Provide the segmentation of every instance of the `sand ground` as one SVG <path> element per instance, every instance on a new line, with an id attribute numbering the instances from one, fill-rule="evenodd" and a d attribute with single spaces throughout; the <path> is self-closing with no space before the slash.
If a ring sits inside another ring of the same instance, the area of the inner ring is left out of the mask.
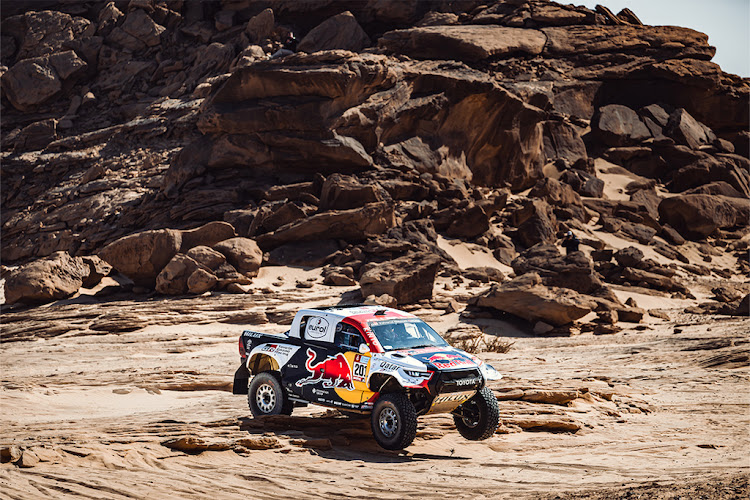
<path id="1" fill-rule="evenodd" d="M 576 493 L 593 497 L 608 489 L 654 487 L 663 492 L 687 484 L 717 484 L 730 493 L 709 498 L 733 498 L 731 491 L 747 492 L 747 476 L 750 471 L 750 404 L 747 355 L 749 320 L 687 315 L 671 309 L 672 321 L 656 320 L 605 336 L 585 334 L 561 338 L 535 338 L 503 320 L 491 319 L 473 321 L 487 334 L 505 336 L 514 343 L 509 352 L 480 354 L 505 376 L 491 387 L 511 399 L 500 402 L 503 428 L 486 442 L 468 442 L 455 431 L 450 416 L 421 417 L 417 440 L 403 453 L 389 453 L 377 447 L 369 433 L 368 422 L 326 418 L 323 407 L 296 408 L 293 420 L 269 430 L 248 428 L 250 416 L 245 397 L 230 394 L 232 375 L 238 364 L 237 336 L 244 326 L 189 318 L 192 322 L 151 326 L 118 335 L 74 334 L 2 344 L 2 389 L 0 393 L 0 443 L 35 450 L 44 461 L 26 469 L 7 463 L 0 465 L 0 498 L 72 497 L 109 498 L 316 498 L 534 498 Z M 264 450 L 231 449 L 188 454 L 162 446 L 167 439 L 190 436 L 218 444 L 263 435 L 277 439 L 280 448 Z M 539 389 L 562 392 L 577 391 L 575 399 L 565 405 L 526 402 L 512 396 Z M 428 309 L 414 311 L 444 332 L 459 324 L 459 315 Z M 231 296 L 219 295 L 186 300 L 210 302 L 217 309 L 238 307 Z M 326 288 L 318 285 L 304 293 L 313 304 L 326 302 Z M 115 311 L 133 309 L 133 303 L 113 301 L 97 306 Z M 284 331 L 284 324 L 271 323 L 253 327 L 267 331 Z M 285 300 L 289 309 L 303 305 L 290 303 L 295 289 L 290 288 Z M 559 427 L 579 427 L 575 433 Z"/>

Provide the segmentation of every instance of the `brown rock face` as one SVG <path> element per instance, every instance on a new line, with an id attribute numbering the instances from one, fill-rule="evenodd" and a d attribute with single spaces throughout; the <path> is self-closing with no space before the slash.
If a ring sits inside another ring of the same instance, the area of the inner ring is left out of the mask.
<path id="1" fill-rule="evenodd" d="M 383 56 L 336 51 L 326 51 L 308 55 L 298 54 L 276 61 L 263 62 L 236 71 L 204 105 L 199 127 L 206 136 L 199 145 L 186 147 L 191 153 L 177 154 L 167 175 L 165 187 L 169 194 L 202 170 L 231 168 L 241 173 L 275 168 L 312 175 L 312 171 L 351 173 L 372 167 L 374 154 L 384 154 L 392 164 L 412 165 L 419 171 L 474 179 L 477 184 L 510 184 L 513 189 L 528 187 L 541 175 L 543 141 L 542 112 L 502 89 L 484 74 L 462 67 L 448 68 L 433 62 L 405 65 Z"/>
<path id="2" fill-rule="evenodd" d="M 298 46 L 298 50 L 306 52 L 315 52 L 324 50 L 341 49 L 358 52 L 370 45 L 370 39 L 361 27 L 354 16 L 348 11 L 347 11 L 330 18 L 314 28 L 302 39 Z"/>
<path id="3" fill-rule="evenodd" d="M 42 303 L 69 297 L 78 291 L 89 274 L 89 267 L 79 258 L 73 258 L 66 252 L 57 252 L 45 258 L 27 264 L 12 272 L 8 277 L 5 284 L 5 299 L 7 303 L 12 304 L 17 302 L 32 303 Z"/>
<path id="4" fill-rule="evenodd" d="M 133 280 L 136 285 L 152 288 L 156 286 L 156 277 L 167 264 L 180 250 L 182 243 L 182 235 L 180 231 L 165 229 L 163 230 L 147 231 L 123 237 L 109 244 L 99 252 L 99 256 L 120 272 Z"/>
<path id="5" fill-rule="evenodd" d="M 659 206 L 660 221 L 670 225 L 682 235 L 697 238 L 704 238 L 719 229 L 732 227 L 740 225 L 746 225 L 750 217 L 750 200 L 714 195 L 695 194 L 691 195 L 682 195 L 664 199 Z"/>
<path id="6" fill-rule="evenodd" d="M 385 202 L 369 203 L 361 208 L 348 210 L 332 211 L 315 214 L 307 218 L 283 226 L 271 233 L 265 234 L 257 238 L 258 244 L 263 249 L 273 248 L 293 241 L 312 240 L 340 239 L 357 241 L 383 233 L 395 224 L 393 206 Z"/>
<path id="7" fill-rule="evenodd" d="M 523 318 L 530 322 L 542 321 L 554 326 L 562 326 L 586 315 L 596 307 L 596 303 L 591 299 L 572 290 L 546 286 L 542 285 L 539 275 L 535 273 L 528 273 L 513 280 L 500 285 L 496 285 L 486 294 L 475 299 L 476 305 L 494 308 Z"/>
<path id="8" fill-rule="evenodd" d="M 420 253 L 413 253 L 373 267 L 365 272 L 360 279 L 360 284 L 362 288 L 362 296 L 367 297 L 371 295 L 379 296 L 386 294 L 396 299 L 398 304 L 407 304 L 422 299 L 428 299 L 432 297 L 432 291 L 437 270 L 440 263 L 440 258 L 432 254 Z"/>
<path id="9" fill-rule="evenodd" d="M 710 58 L 715 50 L 707 44 L 707 35 L 688 28 L 669 26 L 608 26 L 604 25 L 588 26 L 573 26 L 545 28 L 541 29 L 547 37 L 545 52 L 554 55 L 595 54 L 611 52 L 621 52 L 631 50 L 656 49 L 668 49 L 664 44 L 671 43 L 679 43 L 685 53 L 691 49 L 697 50 L 702 53 L 704 58 Z"/>
<path id="10" fill-rule="evenodd" d="M 495 56 L 524 55 L 539 55 L 545 47 L 546 36 L 538 30 L 492 26 L 469 25 L 467 26 L 432 26 L 386 32 L 379 41 L 379 45 L 389 51 L 423 59 L 451 59 L 461 61 L 478 61 Z"/>

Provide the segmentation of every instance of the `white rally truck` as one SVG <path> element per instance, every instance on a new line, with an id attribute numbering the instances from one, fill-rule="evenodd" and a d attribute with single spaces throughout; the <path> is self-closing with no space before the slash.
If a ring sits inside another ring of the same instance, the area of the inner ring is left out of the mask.
<path id="1" fill-rule="evenodd" d="M 299 310 L 288 333 L 277 335 L 245 330 L 239 338 L 241 365 L 235 374 L 233 393 L 248 395 L 249 406 L 254 416 L 290 414 L 295 406 L 303 406 L 309 403 L 340 409 L 345 413 L 369 415 L 373 434 L 379 445 L 388 450 L 398 450 L 409 446 L 415 438 L 418 416 L 434 413 L 452 413 L 458 431 L 469 440 L 485 440 L 493 435 L 499 423 L 498 403 L 485 381 L 502 378 L 493 367 L 474 356 L 451 346 L 427 324 L 414 315 L 391 308 L 359 305 Z"/>

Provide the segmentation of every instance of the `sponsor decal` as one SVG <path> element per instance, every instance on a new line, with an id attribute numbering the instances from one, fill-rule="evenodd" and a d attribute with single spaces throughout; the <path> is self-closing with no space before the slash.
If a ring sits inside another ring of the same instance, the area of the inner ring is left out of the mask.
<path id="1" fill-rule="evenodd" d="M 470 398 L 466 393 L 459 393 L 455 394 L 441 396 L 437 396 L 433 402 L 433 406 L 437 404 L 452 402 L 464 401 Z"/>
<path id="2" fill-rule="evenodd" d="M 474 385 L 480 382 L 482 380 L 479 378 L 471 378 L 467 379 L 463 379 L 455 380 L 454 383 L 458 386 L 463 386 Z"/>
<path id="3" fill-rule="evenodd" d="M 355 357 L 353 365 L 352 376 L 354 381 L 364 382 L 367 371 L 367 367 L 369 358 L 358 354 Z"/>
<path id="4" fill-rule="evenodd" d="M 319 317 L 313 317 L 308 320 L 306 327 L 306 332 L 305 337 L 309 339 L 321 339 L 325 337 L 329 326 L 328 321 L 323 318 Z"/>
<path id="5" fill-rule="evenodd" d="M 379 367 L 381 369 L 387 371 L 394 371 L 398 370 L 399 366 L 395 364 L 383 361 L 381 361 Z"/>
<path id="6" fill-rule="evenodd" d="M 460 366 L 473 365 L 471 361 L 463 356 L 458 354 L 446 353 L 440 352 L 442 353 L 436 353 L 430 356 L 426 360 L 427 362 L 432 364 L 439 369 L 444 369 L 458 367 Z"/>
<path id="7" fill-rule="evenodd" d="M 340 388 L 348 390 L 354 390 L 351 367 L 343 354 L 339 353 L 334 356 L 328 356 L 324 360 L 317 362 L 313 362 L 316 358 L 316 352 L 309 348 L 306 350 L 307 356 L 305 367 L 311 375 L 296 382 L 296 387 L 301 387 L 305 385 L 316 384 L 320 383 L 323 388 Z"/>
<path id="8" fill-rule="evenodd" d="M 264 344 L 260 349 L 260 351 L 265 352 L 278 354 L 282 356 L 290 356 L 292 352 L 292 347 L 288 345 L 278 344 Z"/>

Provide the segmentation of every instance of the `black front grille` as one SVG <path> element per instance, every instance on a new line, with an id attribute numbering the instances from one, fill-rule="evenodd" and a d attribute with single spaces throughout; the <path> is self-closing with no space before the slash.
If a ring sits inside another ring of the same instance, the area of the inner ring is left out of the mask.
<path id="1" fill-rule="evenodd" d="M 468 369 L 464 370 L 440 371 L 435 386 L 435 394 L 466 391 L 471 390 L 478 390 L 483 386 L 484 381 L 478 369 Z"/>
<path id="2" fill-rule="evenodd" d="M 474 368 L 474 369 L 457 370 L 449 371 L 441 371 L 441 376 L 442 380 L 447 381 L 457 380 L 459 379 L 479 377 L 480 373 L 478 369 Z"/>

